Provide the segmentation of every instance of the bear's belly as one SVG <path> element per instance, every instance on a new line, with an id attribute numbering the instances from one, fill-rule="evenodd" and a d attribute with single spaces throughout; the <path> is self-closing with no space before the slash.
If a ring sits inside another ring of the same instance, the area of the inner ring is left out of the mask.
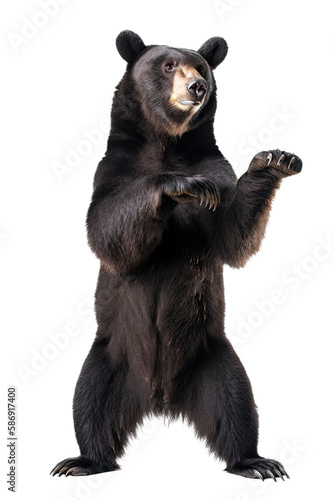
<path id="1" fill-rule="evenodd" d="M 216 323 L 217 319 L 222 320 L 224 312 L 224 294 L 222 268 L 220 264 L 208 263 L 203 259 L 195 257 L 190 257 L 177 268 L 165 273 L 164 280 L 159 293 L 157 304 L 157 319 L 156 324 L 159 331 L 167 337 L 180 338 L 189 336 L 194 337 L 210 333 L 212 323 Z M 222 328 L 224 323 L 220 322 Z"/>
<path id="2" fill-rule="evenodd" d="M 209 264 L 194 257 L 189 257 L 180 265 L 170 262 L 161 268 L 157 267 L 143 276 L 127 277 L 113 277 L 101 271 L 97 293 L 97 315 L 99 326 L 99 334 L 110 339 L 109 346 L 110 357 L 116 364 L 119 359 L 128 358 L 130 373 L 147 386 L 152 398 L 160 408 L 169 402 L 173 381 L 198 355 L 211 338 L 224 335 L 224 300 L 222 266 Z"/>

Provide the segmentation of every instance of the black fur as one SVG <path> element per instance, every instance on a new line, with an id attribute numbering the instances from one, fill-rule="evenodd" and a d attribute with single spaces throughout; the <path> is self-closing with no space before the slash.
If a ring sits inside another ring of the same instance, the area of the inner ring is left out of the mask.
<path id="1" fill-rule="evenodd" d="M 138 35 L 124 31 L 117 39 L 119 51 L 129 64 L 114 97 L 111 129 L 107 151 L 96 172 L 93 195 L 87 218 L 89 244 L 101 262 L 96 294 L 97 335 L 78 380 L 74 400 L 74 423 L 81 456 L 60 462 L 53 470 L 52 474 L 83 475 L 118 469 L 117 460 L 123 454 L 129 438 L 147 415 L 163 415 L 173 419 L 182 417 L 194 426 L 198 436 L 205 439 L 210 450 L 227 464 L 227 471 L 252 478 L 287 477 L 281 463 L 258 456 L 258 417 L 249 380 L 239 359 L 225 335 L 224 314 L 223 263 L 240 268 L 259 249 L 268 218 L 271 202 L 282 178 L 301 171 L 301 162 L 296 156 L 279 151 L 259 153 L 239 180 L 216 145 L 213 130 L 213 123 L 216 106 L 216 86 L 212 71 L 226 56 L 227 46 L 223 39 L 211 38 L 198 52 L 159 46 L 146 47 Z M 181 134 L 174 133 L 189 117 L 190 113 L 170 104 L 172 78 L 164 69 L 169 60 L 201 69 L 208 88 L 204 102 L 188 123 L 187 131 Z"/>
<path id="2" fill-rule="evenodd" d="M 124 60 L 129 63 L 132 63 L 141 52 L 145 49 L 145 45 L 140 37 L 136 34 L 130 31 L 126 30 L 119 34 L 116 40 L 116 45 L 119 53 Z"/>
<path id="3" fill-rule="evenodd" d="M 228 48 L 226 41 L 224 39 L 217 37 L 213 37 L 206 41 L 200 48 L 198 52 L 208 63 L 214 70 L 225 58 L 227 54 Z"/>

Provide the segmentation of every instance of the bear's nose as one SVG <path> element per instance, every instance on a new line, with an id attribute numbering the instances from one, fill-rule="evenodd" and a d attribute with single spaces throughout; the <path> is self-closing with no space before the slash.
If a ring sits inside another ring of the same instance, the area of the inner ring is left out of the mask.
<path id="1" fill-rule="evenodd" d="M 190 94 L 198 100 L 201 100 L 204 96 L 207 90 L 206 80 L 202 79 L 198 79 L 191 81 L 187 86 L 187 88 Z"/>

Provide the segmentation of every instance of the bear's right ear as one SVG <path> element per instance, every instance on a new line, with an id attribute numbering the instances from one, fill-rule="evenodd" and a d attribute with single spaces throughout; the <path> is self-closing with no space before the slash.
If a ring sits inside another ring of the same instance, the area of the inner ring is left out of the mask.
<path id="1" fill-rule="evenodd" d="M 116 46 L 119 53 L 124 60 L 129 63 L 132 63 L 135 59 L 146 47 L 141 38 L 135 33 L 128 30 L 124 30 L 118 35 L 116 39 Z"/>

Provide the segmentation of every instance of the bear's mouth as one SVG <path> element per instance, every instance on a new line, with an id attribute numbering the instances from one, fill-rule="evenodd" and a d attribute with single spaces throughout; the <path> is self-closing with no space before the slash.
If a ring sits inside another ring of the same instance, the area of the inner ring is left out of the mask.
<path id="1" fill-rule="evenodd" d="M 192 101 L 194 100 L 179 100 L 179 103 L 183 105 L 194 106 L 198 106 L 202 104 L 202 101 L 200 100 Z"/>

